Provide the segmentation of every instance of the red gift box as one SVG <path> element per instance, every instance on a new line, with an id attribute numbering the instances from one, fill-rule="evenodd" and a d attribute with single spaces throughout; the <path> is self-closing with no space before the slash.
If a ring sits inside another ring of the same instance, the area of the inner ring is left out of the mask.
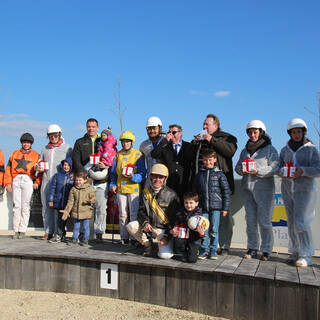
<path id="1" fill-rule="evenodd" d="M 49 163 L 46 161 L 42 160 L 38 162 L 39 166 L 41 170 L 49 170 Z"/>
<path id="2" fill-rule="evenodd" d="M 126 166 L 122 168 L 122 174 L 125 175 L 129 176 L 133 173 L 134 167 L 134 166 L 135 165 L 130 164 L 126 165 Z"/>
<path id="3" fill-rule="evenodd" d="M 243 171 L 251 172 L 256 170 L 256 164 L 252 158 L 249 158 L 243 161 L 242 162 L 242 167 Z"/>
<path id="4" fill-rule="evenodd" d="M 285 165 L 284 169 L 283 167 L 283 176 L 289 178 L 289 177 L 293 177 L 294 174 L 296 170 L 296 167 L 292 165 L 294 164 L 292 162 L 287 162 Z"/>
<path id="5" fill-rule="evenodd" d="M 188 229 L 185 225 L 181 224 L 181 225 L 176 226 L 177 230 L 177 232 L 175 236 L 178 238 L 187 239 L 189 238 L 189 227 Z"/>
<path id="6" fill-rule="evenodd" d="M 99 163 L 100 161 L 100 156 L 97 154 L 90 154 L 90 164 L 94 165 Z"/>

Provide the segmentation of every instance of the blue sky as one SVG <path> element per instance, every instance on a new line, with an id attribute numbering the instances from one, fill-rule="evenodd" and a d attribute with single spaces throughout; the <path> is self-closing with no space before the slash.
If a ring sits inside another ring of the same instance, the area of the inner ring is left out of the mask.
<path id="1" fill-rule="evenodd" d="M 240 150 L 244 147 L 246 140 L 245 125 L 249 120 L 258 119 L 264 121 L 275 146 L 279 151 L 288 139 L 285 128 L 288 121 L 294 117 L 303 117 L 310 127 L 309 136 L 318 145 L 318 137 L 312 123 L 317 123 L 317 117 L 304 110 L 305 106 L 317 113 L 317 92 L 320 88 L 319 1 L 187 1 L 140 1 L 128 0 L 111 1 L 57 0 L 53 1 L 1 0 L 0 5 L 0 122 L 1 146 L 7 159 L 10 153 L 19 146 L 18 139 L 23 132 L 30 131 L 35 137 L 34 149 L 40 152 L 46 142 L 46 128 L 49 123 L 57 123 L 62 126 L 65 139 L 70 144 L 85 133 L 84 126 L 86 118 L 94 117 L 99 120 L 101 129 L 110 124 L 116 136 L 120 135 L 119 121 L 111 110 L 115 107 L 116 79 L 120 74 L 122 103 L 126 108 L 124 116 L 124 127 L 136 133 L 136 148 L 146 137 L 145 124 L 147 117 L 155 115 L 161 117 L 166 131 L 171 123 L 180 123 L 184 130 L 184 139 L 188 141 L 201 130 L 206 113 L 216 113 L 220 118 L 223 129 L 237 136 Z"/>

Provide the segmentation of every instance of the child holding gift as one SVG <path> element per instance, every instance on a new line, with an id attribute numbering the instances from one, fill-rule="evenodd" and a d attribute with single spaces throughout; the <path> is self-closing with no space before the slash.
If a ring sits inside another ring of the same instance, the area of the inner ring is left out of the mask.
<path id="1" fill-rule="evenodd" d="M 306 138 L 307 126 L 303 119 L 295 118 L 288 122 L 287 131 L 290 137 L 290 139 L 285 147 L 281 149 L 280 158 L 280 165 L 282 169 L 282 175 L 284 172 L 284 168 L 287 164 L 286 172 L 290 168 L 289 163 L 292 163 L 291 169 L 295 167 L 295 172 L 291 175 L 289 171 L 282 179 L 281 190 L 288 220 L 288 231 L 290 240 L 289 245 L 289 251 L 290 255 L 287 262 L 294 263 L 298 267 L 306 267 L 312 264 L 312 257 L 314 250 L 311 229 L 311 223 L 315 216 L 315 208 L 317 201 L 317 184 L 315 178 L 320 176 L 320 165 L 319 152 L 309 139 Z"/>
<path id="2" fill-rule="evenodd" d="M 197 230 L 193 230 L 188 227 L 188 222 L 191 217 L 196 216 L 202 216 L 202 212 L 199 206 L 199 197 L 197 193 L 193 192 L 189 192 L 183 196 L 184 202 L 184 207 L 179 211 L 177 213 L 175 217 L 174 226 L 169 232 L 174 236 L 174 250 L 176 255 L 182 255 L 182 261 L 185 262 L 196 263 L 198 256 L 198 251 L 200 247 L 202 239 L 205 233 L 205 228 L 201 225 L 197 227 Z"/>
<path id="3" fill-rule="evenodd" d="M 101 134 L 101 139 L 98 151 L 98 155 L 100 156 L 100 162 L 101 162 L 107 166 L 110 167 L 112 166 L 114 158 L 115 158 L 117 151 L 117 147 L 116 149 L 117 142 L 113 135 L 112 134 L 111 127 L 107 127 L 109 128 L 103 130 Z"/>
<path id="4" fill-rule="evenodd" d="M 36 178 L 36 172 L 34 168 L 39 159 L 39 155 L 36 151 L 32 150 L 32 146 L 34 139 L 30 133 L 25 133 L 20 137 L 21 148 L 13 152 L 9 159 L 4 176 L 4 184 L 7 192 L 12 192 L 13 202 L 13 228 L 14 232 L 13 239 L 24 238 L 28 226 L 30 214 L 30 203 L 34 188 L 38 190 L 41 180 L 42 173 Z"/>
<path id="5" fill-rule="evenodd" d="M 71 211 L 71 216 L 74 220 L 73 238 L 71 244 L 77 244 L 79 241 L 79 233 L 81 225 L 83 229 L 84 233 L 83 239 L 79 244 L 83 246 L 88 246 L 88 242 L 90 234 L 89 220 L 92 218 L 93 210 L 93 206 L 96 201 L 95 193 L 93 189 L 88 182 L 87 172 L 83 171 L 79 171 L 75 176 L 75 186 L 71 190 L 69 194 L 67 205 L 64 210 L 59 210 L 63 215 L 61 220 L 67 220 Z"/>
<path id="6" fill-rule="evenodd" d="M 227 179 L 224 173 L 216 167 L 217 158 L 217 154 L 210 149 L 206 149 L 203 151 L 202 162 L 204 167 L 199 171 L 195 178 L 195 187 L 200 196 L 200 204 L 203 212 L 203 216 L 209 220 L 210 224 L 209 228 L 205 233 L 200 249 L 199 259 L 204 259 L 208 258 L 213 260 L 217 260 L 217 248 L 219 236 L 220 213 L 225 217 L 228 213 L 230 202 L 230 191 Z"/>
<path id="7" fill-rule="evenodd" d="M 74 183 L 73 179 L 72 166 L 72 158 L 67 158 L 61 161 L 61 164 L 58 172 L 53 177 L 50 187 L 48 201 L 48 206 L 54 208 L 55 217 L 54 238 L 49 239 L 49 243 L 58 243 L 62 241 L 65 236 L 66 232 L 66 220 L 62 220 L 62 215 L 60 211 L 65 208 L 67 203 L 70 191 Z"/>
<path id="8" fill-rule="evenodd" d="M 260 229 L 261 241 L 261 249 L 262 253 L 261 260 L 265 261 L 269 260 L 273 245 L 272 217 L 274 196 L 274 175 L 278 172 L 279 166 L 279 160 L 278 153 L 271 143 L 271 139 L 266 134 L 266 128 L 263 122 L 259 120 L 254 120 L 247 123 L 246 130 L 249 139 L 245 147 L 242 151 L 236 165 L 235 170 L 242 178 L 241 188 L 246 214 L 248 246 L 248 251 L 243 258 L 257 258 L 259 246 L 259 242 L 258 225 Z"/>
<path id="9" fill-rule="evenodd" d="M 115 159 L 110 174 L 111 182 L 109 187 L 112 192 L 117 194 L 117 198 L 119 209 L 119 218 L 121 242 L 123 244 L 129 244 L 129 234 L 126 227 L 130 216 L 130 221 L 134 221 L 137 220 L 137 215 L 139 207 L 139 200 L 140 184 L 145 178 L 146 173 L 145 160 L 141 152 L 133 148 L 133 144 L 135 140 L 135 136 L 131 131 L 127 130 L 120 135 L 120 139 L 122 147 Z M 131 238 L 133 243 L 137 242 Z"/>

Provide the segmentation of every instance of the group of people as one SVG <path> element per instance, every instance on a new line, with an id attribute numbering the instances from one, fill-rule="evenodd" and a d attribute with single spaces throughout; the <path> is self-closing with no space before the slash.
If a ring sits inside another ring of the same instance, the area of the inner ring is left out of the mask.
<path id="1" fill-rule="evenodd" d="M 13 194 L 13 239 L 23 238 L 27 229 L 30 212 L 30 202 L 33 190 L 41 187 L 42 214 L 45 233 L 42 239 L 54 243 L 64 241 L 66 233 L 66 220 L 71 216 L 74 222 L 73 237 L 69 244 L 80 244 L 87 247 L 90 236 L 100 243 L 106 228 L 106 207 L 108 190 L 115 194 L 119 208 L 120 237 L 123 245 L 143 245 L 143 256 L 153 256 L 158 247 L 157 255 L 161 258 L 168 259 L 172 257 L 187 262 L 195 262 L 199 259 L 217 259 L 217 254 L 228 254 L 233 230 L 230 204 L 234 190 L 234 183 L 232 159 L 237 149 L 237 138 L 221 130 L 218 116 L 208 113 L 203 124 L 203 129 L 190 143 L 182 140 L 182 127 L 178 124 L 171 124 L 167 133 L 163 133 L 161 120 L 156 116 L 148 118 L 146 126 L 148 139 L 141 143 L 139 150 L 134 148 L 135 136 L 129 129 L 120 134 L 121 149 L 117 151 L 117 141 L 109 126 L 99 134 L 98 120 L 91 118 L 86 121 L 87 133 L 75 142 L 73 149 L 64 141 L 61 128 L 55 124 L 49 125 L 47 132 L 49 142 L 39 155 L 32 147 L 34 139 L 29 132 L 20 137 L 21 148 L 13 152 L 5 169 L 3 156 L 0 152 L 0 178 L 7 191 Z M 241 190 L 246 214 L 248 249 L 245 258 L 259 258 L 265 261 L 269 260 L 273 245 L 272 219 L 274 192 L 274 174 L 282 177 L 281 189 L 287 216 L 290 241 L 288 262 L 300 267 L 311 265 L 314 252 L 310 225 L 314 217 L 317 193 L 315 177 L 320 176 L 320 162 L 318 150 L 306 136 L 307 124 L 301 119 L 295 118 L 288 123 L 287 130 L 289 141 L 279 154 L 272 144 L 264 123 L 259 120 L 250 121 L 246 128 L 248 140 L 234 169 L 242 177 Z M 221 228 L 227 231 L 227 237 L 219 238 Z M 154 238 L 158 241 L 158 246 L 154 246 Z"/>

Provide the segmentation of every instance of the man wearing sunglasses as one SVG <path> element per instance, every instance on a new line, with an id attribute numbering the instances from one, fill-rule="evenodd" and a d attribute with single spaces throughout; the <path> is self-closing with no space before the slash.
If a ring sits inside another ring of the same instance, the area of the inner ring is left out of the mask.
<path id="1" fill-rule="evenodd" d="M 182 127 L 177 124 L 173 124 L 169 126 L 169 130 L 167 134 L 163 140 L 152 150 L 151 155 L 154 158 L 158 160 L 162 163 L 168 168 L 169 172 L 169 176 L 167 181 L 167 185 L 177 193 L 181 201 L 183 197 L 183 194 L 187 192 L 190 188 L 191 164 L 194 156 L 193 155 L 192 147 L 190 143 L 182 140 Z"/>

